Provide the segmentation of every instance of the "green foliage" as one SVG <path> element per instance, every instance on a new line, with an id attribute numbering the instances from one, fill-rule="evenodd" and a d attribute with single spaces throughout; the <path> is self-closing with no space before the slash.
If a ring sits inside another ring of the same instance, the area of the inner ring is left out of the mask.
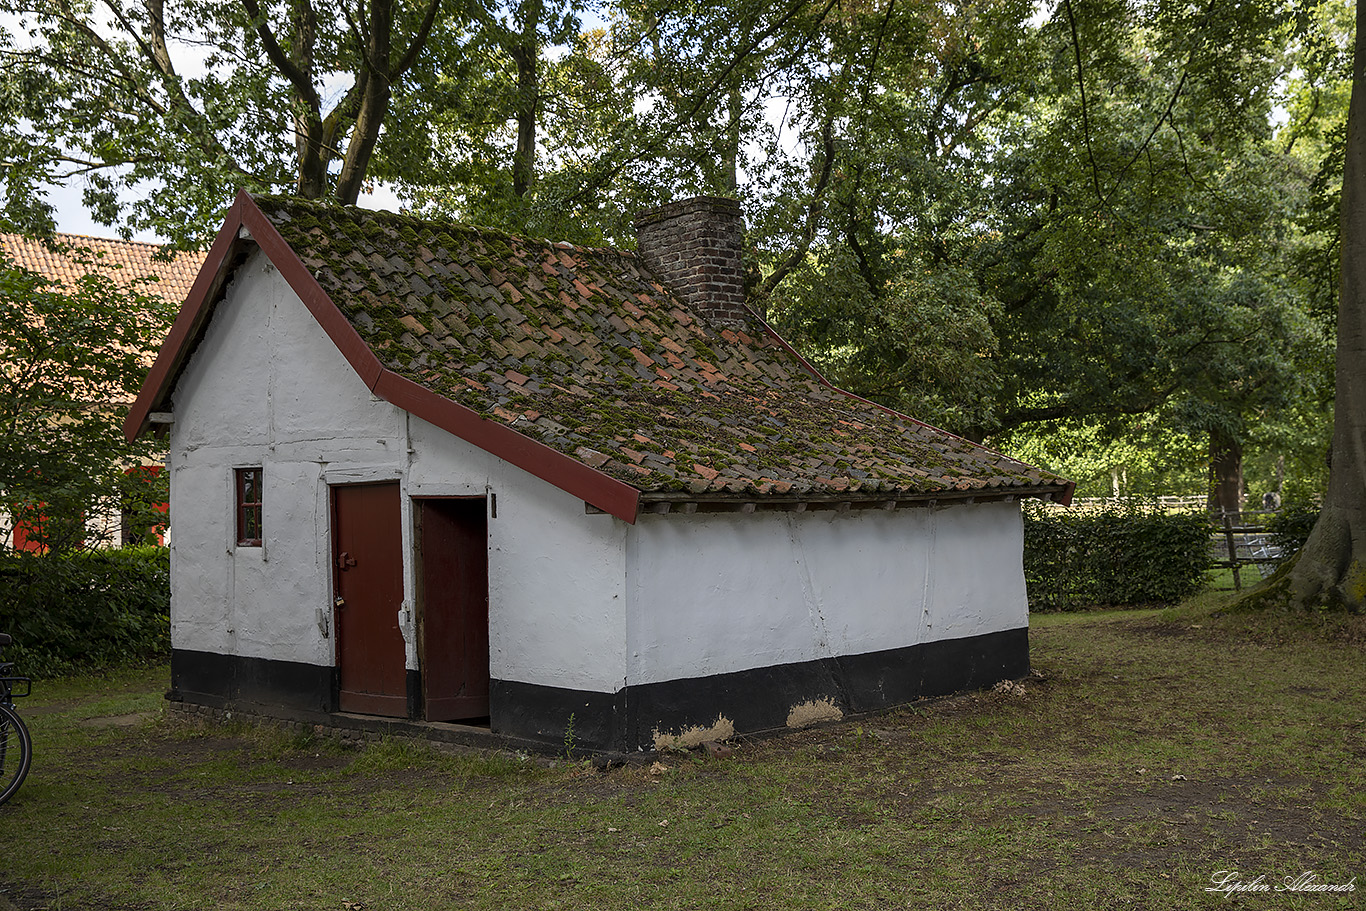
<path id="1" fill-rule="evenodd" d="M 293 191 L 303 196 L 354 202 L 372 167 L 389 174 L 418 164 L 427 107 L 412 101 L 432 88 L 426 57 L 440 35 L 442 51 L 458 55 L 473 4 L 445 4 L 435 0 L 350 0 L 341 4 L 280 3 L 263 0 L 193 0 L 171 4 L 115 0 L 100 4 L 55 4 L 42 0 L 0 0 L 0 100 L 0 223 L 40 229 L 51 224 L 51 205 L 43 196 L 44 185 L 81 180 L 85 206 L 98 221 L 126 230 L 149 229 L 189 247 L 210 237 L 236 190 Z"/>
<path id="2" fill-rule="evenodd" d="M 57 552 L 109 543 L 117 528 L 94 532 L 86 521 L 103 515 L 118 516 L 125 506 L 139 511 L 140 528 L 160 523 L 146 516 L 148 502 L 166 503 L 164 479 L 139 487 L 126 471 L 150 460 L 155 444 L 149 437 L 129 444 L 120 428 L 123 409 L 136 396 L 145 374 L 145 353 L 160 340 L 170 323 L 172 308 L 162 298 L 139 291 L 140 276 L 114 278 L 93 258 L 84 262 L 90 270 L 71 290 L 61 289 L 47 278 L 14 265 L 0 256 L 0 399 L 0 504 L 8 515 L 0 527 L 7 541 L 16 522 L 24 522 L 32 540 Z M 64 250 L 80 263 L 82 250 Z"/>
<path id="3" fill-rule="evenodd" d="M 1288 504 L 1266 523 L 1272 543 L 1279 548 L 1284 556 L 1288 557 L 1302 549 L 1320 515 L 1320 509 L 1317 504 L 1301 503 Z"/>
<path id="4" fill-rule="evenodd" d="M 1000 309 L 994 300 L 981 294 L 971 273 L 959 267 L 934 267 L 906 251 L 889 257 L 894 273 L 880 290 L 872 290 L 858 271 L 856 257 L 843 246 L 820 250 L 820 258 L 793 275 L 770 301 L 770 318 L 790 341 L 813 354 L 814 363 L 833 382 L 876 401 L 890 403 L 923 421 L 956 428 L 980 426 L 988 420 L 994 396 L 1000 388 L 991 356 L 996 346 L 989 319 Z"/>
<path id="5" fill-rule="evenodd" d="M 575 728 L 575 714 L 571 712 L 568 718 L 563 739 L 563 754 L 565 759 L 569 761 L 573 761 L 577 743 Z"/>
<path id="6" fill-rule="evenodd" d="M 168 475 L 159 470 L 160 466 L 142 466 L 124 471 L 119 476 L 118 493 L 121 523 L 127 534 L 123 544 L 141 545 L 158 543 L 158 535 L 164 533 L 167 523 L 167 510 L 170 496 Z"/>
<path id="7" fill-rule="evenodd" d="M 1 34 L 0 205 L 13 224 L 44 225 L 43 182 L 88 173 L 87 208 L 110 220 L 122 214 L 121 187 L 150 186 L 131 203 L 131 222 L 185 242 L 206 236 L 236 186 L 346 199 L 339 186 L 380 179 L 416 210 L 579 243 L 631 245 L 630 217 L 641 208 L 697 192 L 738 196 L 745 207 L 752 298 L 810 359 L 851 390 L 975 438 L 1066 423 L 1128 445 L 1166 429 L 1198 443 L 1212 434 L 1292 461 L 1302 427 L 1286 413 L 1323 422 L 1337 239 L 1336 196 L 1352 22 L 1342 3 L 1268 0 L 1194 6 L 1156 2 L 774 3 L 745 0 L 679 6 L 654 0 L 618 0 L 595 7 L 600 26 L 584 31 L 581 0 L 428 6 L 419 0 L 392 3 L 395 71 L 381 94 L 363 90 L 372 67 L 359 43 L 376 4 L 362 0 L 336 5 L 187 1 L 157 17 L 136 2 L 110 0 L 107 14 L 35 0 L 0 0 L 12 17 Z M 205 66 L 175 70 L 183 49 L 194 47 Z"/>
<path id="8" fill-rule="evenodd" d="M 1204 513 L 1167 513 L 1132 499 L 1098 511 L 1065 511 L 1036 504 L 1025 504 L 1024 565 L 1031 610 L 1071 610 L 1106 605 L 1174 604 L 1198 591 L 1210 562 L 1210 527 Z"/>
<path id="9" fill-rule="evenodd" d="M 1077 497 L 1148 497 L 1166 495 L 1199 495 L 1205 492 L 1208 448 L 1206 442 L 1190 434 L 1175 432 L 1155 415 L 1132 419 L 1123 427 L 1107 427 L 1096 421 L 1059 421 L 1032 428 L 1022 428 L 990 439 L 990 445 L 1026 462 L 1051 470 L 1076 482 Z"/>
<path id="10" fill-rule="evenodd" d="M 169 551 L 161 547 L 137 547 L 41 556 L 21 553 L 0 556 L 0 630 L 12 634 L 15 643 L 6 651 L 6 659 L 15 661 L 19 672 L 31 677 L 49 677 L 164 659 L 170 654 L 169 615 Z"/>

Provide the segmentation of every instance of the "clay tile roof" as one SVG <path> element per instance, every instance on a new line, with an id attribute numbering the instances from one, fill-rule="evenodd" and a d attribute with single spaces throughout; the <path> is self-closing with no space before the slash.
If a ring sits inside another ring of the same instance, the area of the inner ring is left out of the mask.
<path id="1" fill-rule="evenodd" d="M 579 247 L 386 213 L 257 196 L 255 202 L 385 368 L 647 494 L 926 499 L 940 493 L 1062 494 L 1070 482 L 832 388 L 757 319 L 750 328 L 712 327 L 666 289 L 631 252 Z"/>
<path id="2" fill-rule="evenodd" d="M 184 300 L 204 260 L 204 253 L 183 251 L 168 261 L 153 259 L 162 248 L 153 244 L 66 234 L 55 235 L 53 244 L 15 234 L 0 234 L 0 249 L 11 262 L 30 271 L 43 275 L 69 289 L 89 271 L 101 271 L 125 289 L 137 285 L 139 290 L 158 295 L 170 303 L 177 304 Z"/>

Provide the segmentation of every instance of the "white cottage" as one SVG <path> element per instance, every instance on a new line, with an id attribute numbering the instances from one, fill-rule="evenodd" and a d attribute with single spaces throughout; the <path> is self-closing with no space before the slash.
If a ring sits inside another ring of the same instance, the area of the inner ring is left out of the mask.
<path id="1" fill-rule="evenodd" d="M 738 205 L 709 197 L 672 204 L 639 219 L 640 254 L 556 244 L 384 213 L 242 194 L 236 201 L 126 423 L 129 435 L 166 430 L 172 495 L 172 699 L 296 718 L 339 712 L 429 721 L 486 719 L 491 731 L 560 744 L 571 721 L 578 744 L 604 750 L 639 749 L 693 729 L 757 731 L 989 684 L 1028 672 L 1028 626 L 1019 499 L 1070 499 L 1071 483 L 833 388 L 743 304 Z"/>

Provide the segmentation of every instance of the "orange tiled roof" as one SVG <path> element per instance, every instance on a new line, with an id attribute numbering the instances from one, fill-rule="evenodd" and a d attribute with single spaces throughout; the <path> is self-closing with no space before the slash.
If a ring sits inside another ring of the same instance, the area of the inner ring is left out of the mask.
<path id="1" fill-rule="evenodd" d="M 255 197 L 255 202 L 384 368 L 649 495 L 927 499 L 947 494 L 1066 496 L 1068 481 L 832 388 L 761 323 L 733 328 L 710 325 L 659 282 L 631 252 L 577 247 L 358 208 L 342 209 L 271 197 Z"/>
<path id="2" fill-rule="evenodd" d="M 157 294 L 170 303 L 178 304 L 184 300 L 206 256 L 200 252 L 180 252 L 170 261 L 154 260 L 154 256 L 162 247 L 152 244 L 67 234 L 55 234 L 54 244 L 16 234 L 0 234 L 0 249 L 16 265 L 47 277 L 69 289 L 85 274 L 93 270 L 100 271 L 125 288 L 151 277 L 156 279 L 140 285 L 139 290 Z"/>

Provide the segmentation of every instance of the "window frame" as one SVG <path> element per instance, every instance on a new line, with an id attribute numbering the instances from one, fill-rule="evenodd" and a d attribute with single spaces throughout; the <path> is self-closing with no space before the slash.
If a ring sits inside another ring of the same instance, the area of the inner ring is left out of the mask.
<path id="1" fill-rule="evenodd" d="M 261 466 L 234 468 L 234 488 L 236 545 L 240 547 L 263 547 L 263 470 Z M 248 536 L 249 523 L 248 519 L 249 512 L 254 514 L 256 537 Z M 248 479 L 254 480 L 255 499 L 247 499 L 247 486 Z"/>

